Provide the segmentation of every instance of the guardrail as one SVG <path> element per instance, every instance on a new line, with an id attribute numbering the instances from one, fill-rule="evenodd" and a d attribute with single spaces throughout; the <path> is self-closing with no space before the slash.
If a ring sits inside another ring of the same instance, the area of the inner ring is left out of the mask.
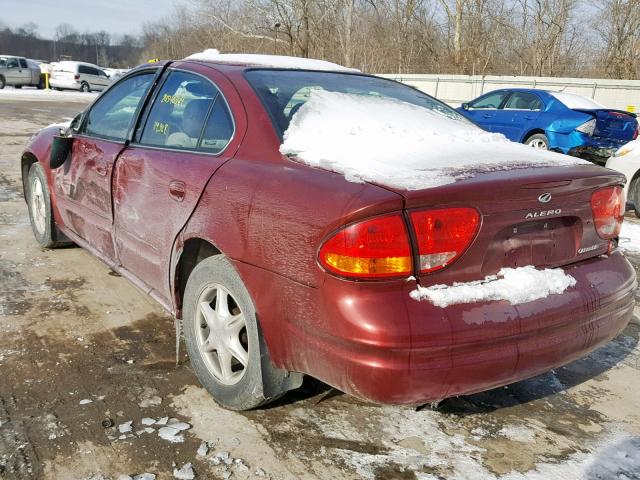
<path id="1" fill-rule="evenodd" d="M 511 87 L 534 88 L 574 93 L 588 97 L 608 107 L 640 113 L 640 80 L 626 80 L 544 77 L 504 76 L 458 75 L 419 74 L 381 74 L 378 76 L 394 79 L 413 86 L 449 104 L 456 106 L 492 90 Z"/>

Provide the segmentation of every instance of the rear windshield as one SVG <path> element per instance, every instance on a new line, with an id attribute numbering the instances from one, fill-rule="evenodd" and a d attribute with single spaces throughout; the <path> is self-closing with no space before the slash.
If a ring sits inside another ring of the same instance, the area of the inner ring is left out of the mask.
<path id="1" fill-rule="evenodd" d="M 399 100 L 435 111 L 450 118 L 468 123 L 466 119 L 453 109 L 441 102 L 419 91 L 396 82 L 381 78 L 355 74 L 310 71 L 280 70 L 250 70 L 245 73 L 247 79 L 259 96 L 271 117 L 275 127 L 281 138 L 288 127 L 292 117 L 308 99 L 313 90 L 323 90 L 351 94 L 391 98 Z"/>

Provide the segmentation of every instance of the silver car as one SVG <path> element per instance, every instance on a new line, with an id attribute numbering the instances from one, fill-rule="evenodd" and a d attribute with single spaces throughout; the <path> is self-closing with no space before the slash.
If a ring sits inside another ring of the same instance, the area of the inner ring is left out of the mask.
<path id="1" fill-rule="evenodd" d="M 45 87 L 44 79 L 39 66 L 23 57 L 7 55 L 0 55 L 0 90 L 7 85 L 11 85 L 17 88 L 22 88 L 22 86 L 36 86 L 41 89 Z"/>
<path id="2" fill-rule="evenodd" d="M 112 82 L 105 72 L 97 66 L 89 63 L 73 61 L 62 61 L 53 65 L 49 83 L 51 87 L 60 90 L 70 89 L 71 90 L 79 90 L 84 92 L 97 91 L 102 91 Z"/>

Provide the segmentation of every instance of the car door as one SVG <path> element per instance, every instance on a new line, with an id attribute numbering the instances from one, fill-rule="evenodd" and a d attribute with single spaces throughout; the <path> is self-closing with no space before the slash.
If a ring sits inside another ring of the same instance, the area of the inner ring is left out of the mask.
<path id="1" fill-rule="evenodd" d="M 468 104 L 468 108 L 464 113 L 477 124 L 487 131 L 494 131 L 494 126 L 495 118 L 499 108 L 507 97 L 509 95 L 508 91 L 501 90 L 495 91 L 482 96 Z"/>
<path id="2" fill-rule="evenodd" d="M 31 84 L 31 72 L 28 66 L 27 62 L 25 58 L 18 58 L 19 64 L 18 75 L 19 77 L 18 84 L 23 85 L 27 85 Z"/>
<path id="3" fill-rule="evenodd" d="M 543 103 L 539 96 L 535 93 L 522 91 L 515 91 L 506 101 L 503 108 L 500 113 L 496 116 L 496 131 L 502 133 L 510 140 L 517 142 L 521 142 L 526 133 L 530 131 L 536 127 L 536 122 L 543 108 Z"/>
<path id="4" fill-rule="evenodd" d="M 18 58 L 12 57 L 7 58 L 6 67 L 7 68 L 6 73 L 5 80 L 8 85 L 15 85 L 20 84 L 20 71 Z"/>
<path id="5" fill-rule="evenodd" d="M 106 89 L 111 82 L 108 76 L 107 75 L 103 70 L 99 69 L 95 69 L 96 71 L 96 82 L 100 91 Z"/>
<path id="6" fill-rule="evenodd" d="M 54 188 L 60 213 L 66 226 L 80 237 L 88 242 L 91 247 L 110 259 L 115 259 L 112 230 L 113 226 L 112 201 L 112 173 L 115 160 L 125 147 L 132 130 L 136 116 L 156 74 L 156 69 L 147 69 L 124 79 L 106 94 L 101 97 L 91 106 L 74 138 L 70 156 L 62 167 L 54 170 Z"/>
<path id="7" fill-rule="evenodd" d="M 234 96 L 236 104 L 241 102 L 227 78 L 211 69 L 206 74 L 217 83 L 194 72 L 170 68 L 165 74 L 164 81 L 147 110 L 136 138 L 117 161 L 114 180 L 114 205 L 116 248 L 119 261 L 122 267 L 153 290 L 170 305 L 169 267 L 174 241 L 192 213 L 208 180 L 220 166 L 232 157 L 237 147 L 237 141 L 232 139 L 240 136 L 239 131 L 234 135 L 235 125 L 246 122 L 242 108 L 234 108 L 235 122 L 226 98 L 229 94 Z"/>

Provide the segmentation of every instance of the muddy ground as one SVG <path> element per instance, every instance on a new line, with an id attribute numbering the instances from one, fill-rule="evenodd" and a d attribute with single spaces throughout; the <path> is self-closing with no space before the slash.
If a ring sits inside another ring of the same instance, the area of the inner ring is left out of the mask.
<path id="1" fill-rule="evenodd" d="M 484 393 L 445 401 L 438 410 L 385 407 L 365 403 L 311 381 L 266 409 L 245 413 L 232 413 L 219 408 L 199 385 L 184 355 L 176 367 L 173 320 L 154 302 L 85 251 L 75 248 L 47 251 L 38 247 L 32 236 L 19 179 L 19 156 L 30 135 L 41 127 L 73 115 L 84 107 L 84 102 L 0 98 L 0 479 L 110 479 L 149 472 L 161 479 L 173 478 L 174 468 L 191 462 L 197 478 L 346 479 L 579 479 L 640 479 L 640 322 L 636 317 L 620 337 L 588 357 L 540 377 Z M 181 443 L 173 443 L 158 436 L 159 424 L 144 425 L 142 418 L 189 424 Z M 209 448 L 205 456 L 196 453 L 204 441 Z"/>

